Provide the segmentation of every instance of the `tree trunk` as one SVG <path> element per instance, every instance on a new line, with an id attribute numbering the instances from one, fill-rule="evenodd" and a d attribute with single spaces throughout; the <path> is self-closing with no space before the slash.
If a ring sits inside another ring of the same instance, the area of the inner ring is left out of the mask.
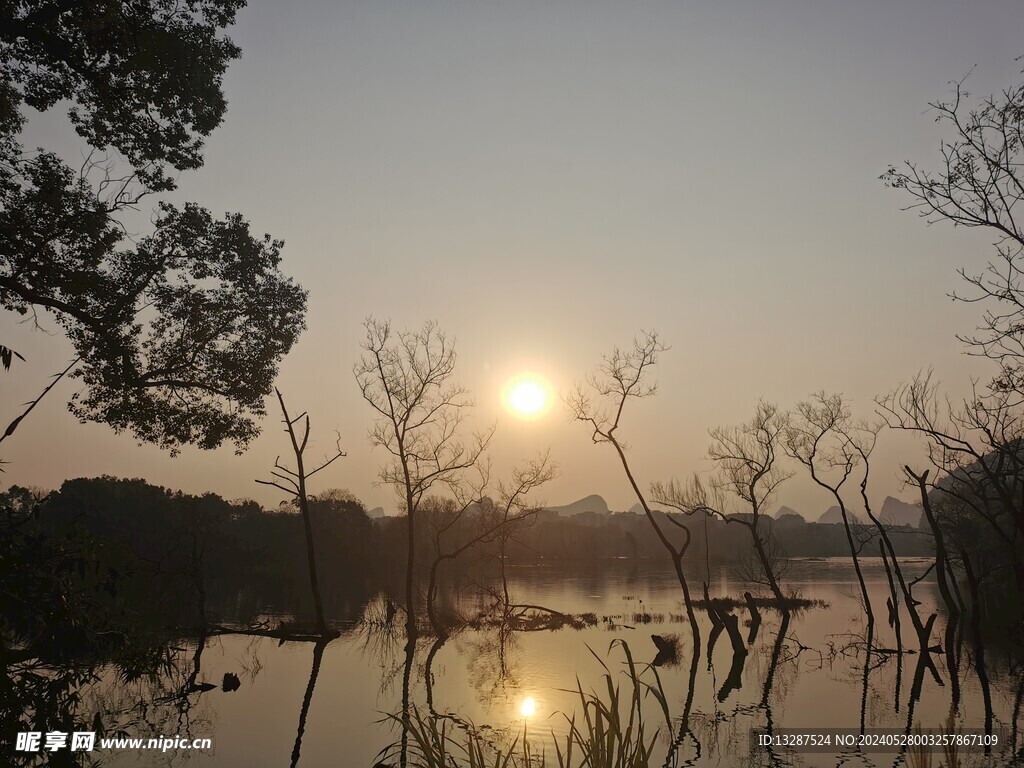
<path id="1" fill-rule="evenodd" d="M 407 546 L 406 590 L 406 618 L 407 644 L 414 644 L 417 636 L 414 575 L 415 557 L 414 512 L 410 495 L 408 499 L 407 528 L 408 541 Z"/>
<path id="2" fill-rule="evenodd" d="M 690 535 L 688 527 L 681 526 L 687 535 L 686 545 L 681 550 L 677 550 L 667 538 L 655 519 L 629 467 L 624 451 L 619 443 L 613 437 L 610 441 L 618 453 L 620 460 L 631 486 L 656 534 L 664 547 L 670 554 L 679 583 L 683 592 L 685 606 L 690 624 L 693 643 L 693 654 L 700 654 L 700 633 L 693 606 L 687 580 L 682 568 L 682 558 L 690 541 Z"/>
<path id="3" fill-rule="evenodd" d="M 314 542 L 310 515 L 305 491 L 303 470 L 300 459 L 299 465 L 300 489 L 299 502 L 304 525 L 306 544 L 308 569 L 318 628 L 321 634 L 326 634 L 327 628 L 319 586 L 315 559 Z"/>
<path id="4" fill-rule="evenodd" d="M 764 548 L 764 544 L 757 529 L 757 516 L 750 528 L 756 553 L 761 563 L 765 576 L 769 583 L 769 586 L 781 612 L 785 610 L 785 599 L 779 586 L 766 552 Z"/>
<path id="5" fill-rule="evenodd" d="M 443 556 L 434 560 L 430 570 L 426 598 L 426 609 L 431 626 L 438 638 L 443 638 L 447 636 L 446 630 L 441 627 L 440 621 L 436 613 L 434 604 L 436 595 L 437 583 L 437 576 L 440 565 L 447 558 Z"/>
<path id="6" fill-rule="evenodd" d="M 845 507 L 838 495 L 839 494 L 835 494 L 840 505 L 840 509 L 844 527 L 852 559 L 865 608 L 869 631 L 873 630 L 874 622 L 874 616 L 869 596 L 861 569 L 856 547 Z"/>

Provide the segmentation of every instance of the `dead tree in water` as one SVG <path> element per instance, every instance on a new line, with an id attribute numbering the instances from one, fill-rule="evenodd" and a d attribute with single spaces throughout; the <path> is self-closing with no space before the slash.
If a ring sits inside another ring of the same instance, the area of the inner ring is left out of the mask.
<path id="1" fill-rule="evenodd" d="M 831 494 L 838 504 L 870 631 L 874 625 L 874 614 L 859 560 L 859 553 L 865 542 L 857 541 L 847 505 L 842 494 L 843 485 L 850 479 L 858 462 L 858 456 L 840 429 L 849 422 L 849 413 L 840 395 L 828 395 L 823 392 L 814 395 L 811 400 L 799 403 L 785 439 L 787 453 L 807 468 L 813 481 Z"/>
<path id="2" fill-rule="evenodd" d="M 405 594 L 407 642 L 414 643 L 417 635 L 415 575 L 416 520 L 421 500 L 436 487 L 453 488 L 459 484 L 464 473 L 478 466 L 493 434 L 492 430 L 474 435 L 468 445 L 460 437 L 461 425 L 472 403 L 466 390 L 452 383 L 457 358 L 451 340 L 430 321 L 417 332 L 393 332 L 388 322 L 368 319 L 365 324 L 364 355 L 354 368 L 354 374 L 364 398 L 377 414 L 377 421 L 370 431 L 371 444 L 386 450 L 392 459 L 381 468 L 380 479 L 395 489 L 405 508 L 407 519 L 407 552 Z"/>
<path id="3" fill-rule="evenodd" d="M 610 355 L 604 357 L 596 372 L 589 379 L 589 388 L 579 384 L 567 403 L 575 419 L 585 423 L 592 429 L 591 436 L 594 443 L 608 443 L 614 448 L 630 485 L 657 537 L 670 556 L 682 591 L 694 645 L 694 655 L 699 654 L 700 635 L 687 580 L 683 571 L 682 560 L 691 542 L 690 528 L 672 516 L 664 514 L 660 519 L 682 530 L 684 538 L 681 544 L 673 543 L 652 510 L 629 465 L 626 453 L 626 446 L 617 435 L 626 403 L 631 399 L 642 399 L 656 394 L 657 385 L 649 381 L 649 368 L 656 364 L 658 355 L 667 349 L 660 341 L 656 332 L 642 332 L 640 338 L 635 338 L 631 349 L 625 350 L 615 348 Z"/>
<path id="4" fill-rule="evenodd" d="M 878 402 L 890 426 L 917 434 L 926 439 L 931 470 L 917 471 L 908 466 L 903 469 L 920 494 L 925 519 L 934 539 L 936 582 L 948 612 L 945 640 L 946 663 L 954 682 L 953 699 L 958 699 L 959 642 L 964 629 L 970 630 L 978 650 L 977 668 L 987 714 L 989 707 L 988 680 L 985 673 L 981 615 L 988 600 L 1004 598 L 1006 607 L 1017 610 L 1010 595 L 1024 588 L 1024 558 L 1022 545 L 1024 518 L 1019 501 L 1024 473 L 1024 436 L 1019 397 L 1011 388 L 1004 391 L 972 392 L 972 397 L 956 405 L 940 395 L 930 373 L 922 373 Z M 968 614 L 957 576 L 964 575 L 972 606 Z"/>
<path id="5" fill-rule="evenodd" d="M 699 512 L 718 517 L 728 524 L 736 524 L 748 529 L 761 576 L 755 579 L 769 587 L 780 610 L 786 610 L 786 602 L 778 583 L 777 558 L 772 557 L 771 531 L 765 527 L 771 523 L 764 511 L 779 485 L 792 475 L 778 465 L 780 439 L 789 425 L 788 415 L 772 404 L 758 403 L 755 415 L 750 422 L 734 428 L 717 428 L 711 431 L 712 443 L 707 455 L 718 465 L 710 484 L 714 493 L 709 495 L 697 476 L 686 486 L 673 481 L 665 485 L 657 483 L 652 485 L 653 500 L 689 515 Z M 727 495 L 733 496 L 741 503 L 739 508 L 728 507 Z"/>
<path id="6" fill-rule="evenodd" d="M 997 370 L 984 388 L 977 385 L 959 405 L 938 396 L 930 373 L 920 375 L 879 402 L 891 426 L 919 433 L 929 444 L 929 459 L 936 472 L 906 471 L 920 491 L 928 523 L 947 563 L 953 559 L 946 544 L 965 544 L 957 553 L 969 590 L 1004 592 L 1009 580 L 1000 574 L 992 584 L 980 583 L 980 565 L 996 563 L 1012 572 L 1017 592 L 1024 590 L 1024 508 L 1019 499 L 1024 469 L 1022 410 L 1024 399 L 1024 232 L 1019 210 L 1024 197 L 1024 81 L 971 105 L 962 79 L 955 83 L 951 97 L 930 104 L 936 122 L 947 130 L 934 171 L 909 162 L 889 168 L 881 179 L 910 199 L 906 210 L 914 210 L 930 224 L 945 221 L 956 227 L 976 228 L 989 235 L 995 252 L 983 268 L 964 268 L 958 272 L 969 287 L 966 294 L 954 292 L 951 298 L 985 308 L 975 333 L 958 336 L 967 354 L 988 359 Z M 952 617 L 967 615 L 954 575 L 937 563 L 940 590 Z M 944 529 L 961 533 L 943 542 Z M 968 615 L 973 632 L 977 603 Z"/>
<path id="7" fill-rule="evenodd" d="M 899 606 L 901 602 L 905 605 L 920 644 L 921 653 L 927 655 L 931 647 L 929 621 L 922 621 L 917 608 L 917 602 L 913 597 L 911 590 L 912 585 L 905 577 L 890 536 L 888 527 L 874 512 L 867 493 L 870 474 L 870 457 L 876 444 L 878 434 L 884 425 L 877 424 L 854 426 L 840 424 L 836 429 L 847 441 L 847 445 L 857 456 L 863 468 L 860 491 L 863 506 L 879 537 L 879 544 L 890 590 L 891 617 L 895 628 L 898 649 L 902 651 L 902 639 L 900 635 Z M 951 626 L 956 627 L 955 611 L 951 616 Z"/>
<path id="8" fill-rule="evenodd" d="M 498 506 L 501 511 L 502 523 L 499 527 L 496 536 L 502 585 L 503 613 L 507 614 L 510 609 L 511 603 L 506 570 L 508 545 L 520 528 L 535 521 L 541 507 L 536 503 L 528 505 L 523 502 L 525 496 L 556 477 L 557 467 L 550 459 L 550 453 L 546 453 L 536 459 L 514 469 L 510 483 L 499 482 L 499 497 Z"/>
<path id="9" fill-rule="evenodd" d="M 440 568 L 446 562 L 452 562 L 475 547 L 497 541 L 503 545 L 518 527 L 533 519 L 540 508 L 536 506 L 526 506 L 524 496 L 552 479 L 556 473 L 547 455 L 514 470 L 512 486 L 501 484 L 499 504 L 483 496 L 487 480 L 487 473 L 482 471 L 480 480 L 468 494 L 459 488 L 455 499 L 425 499 L 421 511 L 432 534 L 435 555 L 429 571 L 426 605 L 429 620 L 436 636 L 447 636 L 447 630 L 437 613 L 436 605 Z M 505 601 L 503 616 L 507 616 L 509 601 L 504 561 L 502 558 L 501 571 Z"/>
<path id="10" fill-rule="evenodd" d="M 912 485 L 920 492 L 926 519 L 936 539 L 937 554 L 944 553 L 947 567 L 938 582 L 944 601 L 955 612 L 961 603 L 956 597 L 956 580 L 950 572 L 951 557 L 945 544 L 943 526 L 952 527 L 956 524 L 975 526 L 989 535 L 1012 574 L 1018 590 L 1024 590 L 1024 510 L 1019 502 L 1021 482 L 1024 477 L 1024 422 L 1018 398 L 1009 392 L 972 392 L 971 398 L 956 406 L 939 395 L 937 384 L 929 371 L 898 388 L 877 402 L 891 427 L 918 434 L 927 441 L 929 462 L 935 471 L 918 472 L 905 468 Z"/>
<path id="11" fill-rule="evenodd" d="M 304 412 L 292 419 L 289 415 L 281 391 L 275 389 L 282 413 L 286 432 L 289 436 L 295 460 L 295 470 L 282 465 L 278 456 L 271 473 L 275 480 L 257 480 L 258 483 L 275 487 L 290 495 L 301 513 L 305 534 L 309 577 L 316 615 L 317 627 L 321 635 L 328 634 L 318 581 L 312 530 L 306 484 L 309 478 L 318 473 L 346 454 L 340 448 L 340 438 L 336 445 L 336 450 L 313 469 L 306 471 L 304 456 L 310 433 L 310 420 L 308 414 Z M 295 427 L 301 423 L 301 438 Z"/>

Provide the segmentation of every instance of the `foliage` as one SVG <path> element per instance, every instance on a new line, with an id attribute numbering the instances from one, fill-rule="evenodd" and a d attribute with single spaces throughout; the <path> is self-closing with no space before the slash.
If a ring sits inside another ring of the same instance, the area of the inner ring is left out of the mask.
<path id="1" fill-rule="evenodd" d="M 24 361 L 25 359 L 20 353 L 0 344 L 0 361 L 5 371 L 10 369 L 12 363 L 14 358 Z"/>
<path id="2" fill-rule="evenodd" d="M 191 629 L 203 624 L 203 610 L 220 621 L 247 625 L 259 619 L 270 608 L 303 616 L 310 608 L 303 525 L 300 516 L 288 507 L 268 512 L 252 501 L 229 502 L 214 494 L 193 495 L 170 491 L 141 481 L 104 477 L 70 480 L 39 504 L 37 528 L 43 535 L 79 542 L 104 569 L 109 564 L 121 575 L 116 595 L 99 594 L 107 603 L 116 604 L 124 620 L 153 630 L 171 625 Z M 361 504 L 341 491 L 331 491 L 310 498 L 313 533 L 319 545 L 336 555 L 318 562 L 328 614 L 339 619 L 358 616 L 372 588 L 386 582 L 380 532 L 371 524 Z M 29 492 L 16 486 L 0 495 L 0 502 L 8 503 Z M 24 589 L 33 585 L 30 568 Z"/>
<path id="3" fill-rule="evenodd" d="M 0 571 L 5 575 L 0 584 L 0 656 L 3 666 L 0 688 L 0 741 L 13 745 L 16 732 L 33 730 L 44 732 L 64 727 L 79 705 L 78 687 L 94 678 L 93 665 L 116 663 L 125 681 L 157 670 L 165 660 L 164 648 L 117 599 L 129 576 L 110 543 L 94 537 L 80 524 L 63 533 L 48 532 L 40 522 L 41 494 L 17 486 L 6 493 L 0 506 Z"/>
<path id="4" fill-rule="evenodd" d="M 204 139 L 220 122 L 225 110 L 221 76 L 240 50 L 221 34 L 242 4 L 236 0 L 212 0 L 78 3 L 55 0 L 41 3 L 11 2 L 0 7 L 0 307 L 40 322 L 40 313 L 50 316 L 71 341 L 78 361 L 73 373 L 85 386 L 68 406 L 78 419 L 102 422 L 173 451 L 190 442 L 209 449 L 228 441 L 241 450 L 258 432 L 257 424 L 279 362 L 303 329 L 307 292 L 279 271 L 281 241 L 251 235 L 247 222 L 237 213 L 218 219 L 196 204 L 158 205 L 152 234 L 130 242 L 121 216 L 149 194 L 175 188 L 171 172 L 200 167 Z M 25 107 L 44 110 L 69 102 L 71 123 L 92 150 L 78 171 L 50 151 L 25 152 L 20 141 Z"/>

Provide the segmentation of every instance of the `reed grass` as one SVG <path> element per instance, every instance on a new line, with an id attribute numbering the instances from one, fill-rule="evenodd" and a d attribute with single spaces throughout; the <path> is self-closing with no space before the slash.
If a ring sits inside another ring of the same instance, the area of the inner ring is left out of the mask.
<path id="1" fill-rule="evenodd" d="M 931 768 L 933 751 L 929 747 L 921 746 L 915 746 L 907 749 L 908 767 L 913 768 Z M 941 749 L 944 760 L 938 764 L 937 768 L 961 768 L 962 763 L 960 747 L 952 740 L 942 745 Z M 939 729 L 940 733 L 953 734 L 958 733 L 955 717 L 950 713 L 944 726 Z M 920 736 L 923 732 L 922 727 L 919 723 L 914 729 L 914 734 Z"/>
<path id="2" fill-rule="evenodd" d="M 907 757 L 909 768 L 931 768 L 932 762 L 932 752 L 930 747 L 921 744 L 917 744 L 907 748 Z M 915 727 L 913 732 L 915 736 L 920 736 L 924 733 L 919 723 Z"/>

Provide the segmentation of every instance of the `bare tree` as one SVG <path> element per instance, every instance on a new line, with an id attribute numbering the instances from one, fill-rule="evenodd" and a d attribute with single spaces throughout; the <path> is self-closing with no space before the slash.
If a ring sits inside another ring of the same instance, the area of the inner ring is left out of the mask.
<path id="1" fill-rule="evenodd" d="M 427 522 L 434 545 L 434 557 L 429 573 L 426 604 L 428 616 L 436 636 L 442 637 L 448 634 L 436 611 L 436 601 L 440 568 L 444 563 L 453 561 L 477 546 L 495 542 L 506 543 L 516 529 L 534 519 L 540 507 L 526 504 L 525 496 L 554 477 L 555 469 L 546 455 L 514 470 L 511 484 L 499 484 L 500 494 L 498 503 L 484 496 L 488 473 L 481 471 L 480 482 L 458 489 L 455 500 L 430 498 L 424 500 L 430 511 Z M 502 550 L 501 571 L 505 600 L 503 614 L 507 614 L 509 601 L 504 559 Z"/>
<path id="2" fill-rule="evenodd" d="M 1024 285 L 1021 280 L 1024 255 L 1024 229 L 1020 211 L 1024 195 L 1024 82 L 980 101 L 978 107 L 970 108 L 964 79 L 954 83 L 951 98 L 931 104 L 936 122 L 950 129 L 952 136 L 940 144 L 941 159 L 938 171 L 928 171 L 911 162 L 889 167 L 882 177 L 886 184 L 910 195 L 909 209 L 917 212 L 930 223 L 945 221 L 957 226 L 984 229 L 993 232 L 996 255 L 981 273 L 961 269 L 960 273 L 971 289 L 970 294 L 952 294 L 958 300 L 987 306 L 976 334 L 961 336 L 970 353 L 989 358 L 999 365 L 999 374 L 991 381 L 993 390 L 1014 392 L 1019 405 L 1024 392 Z"/>
<path id="3" fill-rule="evenodd" d="M 766 524 L 763 528 L 767 529 L 767 536 L 763 532 L 758 534 L 761 538 L 764 554 L 759 553 L 752 547 L 741 552 L 732 571 L 735 577 L 747 583 L 765 587 L 771 590 L 773 582 L 777 584 L 784 579 L 789 570 L 789 564 L 784 547 L 772 528 Z M 747 604 L 752 616 L 756 610 L 752 595 Z M 786 603 L 780 603 L 780 610 L 786 610 Z M 744 597 L 751 594 L 745 591 Z"/>
<path id="4" fill-rule="evenodd" d="M 807 467 L 813 480 L 831 493 L 839 506 L 867 617 L 867 655 L 871 655 L 874 627 L 874 615 L 861 568 L 859 555 L 864 546 L 877 535 L 884 566 L 890 577 L 890 614 L 898 632 L 898 607 L 901 602 L 906 608 L 919 639 L 922 654 L 928 656 L 931 645 L 929 640 L 935 616 L 922 622 L 912 594 L 913 583 L 905 578 L 886 525 L 875 515 L 867 492 L 870 474 L 870 458 L 882 425 L 854 422 L 842 395 L 819 392 L 797 406 L 797 415 L 786 436 L 787 452 Z M 852 515 L 843 493 L 844 487 L 856 471 L 860 472 L 859 495 L 865 513 L 873 526 L 873 532 L 866 525 L 851 521 Z M 938 673 L 929 657 L 924 663 L 938 681 Z M 898 646 L 902 649 L 902 640 L 897 638 Z"/>
<path id="5" fill-rule="evenodd" d="M 328 635 L 318 580 L 307 489 L 307 480 L 346 455 L 340 448 L 340 436 L 336 444 L 336 450 L 311 470 L 306 469 L 304 457 L 310 433 L 310 420 L 308 414 L 304 412 L 293 418 L 289 416 L 283 396 L 279 390 L 274 388 L 281 409 L 286 432 L 289 437 L 295 462 L 295 469 L 283 465 L 278 457 L 271 472 L 274 480 L 255 480 L 258 483 L 278 488 L 293 498 L 299 508 L 303 521 L 306 542 L 308 571 L 316 615 L 317 627 L 321 635 Z M 297 431 L 296 425 L 301 425 Z"/>
<path id="6" fill-rule="evenodd" d="M 652 510 L 633 474 L 626 455 L 627 447 L 617 436 L 625 406 L 629 400 L 650 397 L 656 393 L 657 385 L 649 380 L 649 368 L 656 364 L 658 355 L 667 349 L 660 341 L 656 332 L 642 331 L 639 338 L 635 338 L 631 349 L 614 348 L 611 354 L 604 356 L 596 372 L 588 378 L 588 386 L 578 385 L 566 402 L 576 420 L 586 423 L 590 427 L 593 443 L 608 443 L 614 448 L 632 489 L 658 538 L 670 556 L 681 588 L 694 642 L 694 655 L 700 655 L 700 637 L 687 580 L 682 569 L 682 560 L 692 540 L 689 527 L 671 515 L 662 515 L 660 519 L 677 527 L 685 535 L 681 543 L 675 543 L 668 536 Z"/>
<path id="7" fill-rule="evenodd" d="M 870 630 L 874 624 L 874 614 L 860 564 L 859 555 L 868 539 L 862 526 L 854 527 L 843 493 L 843 488 L 852 475 L 860 460 L 860 455 L 851 444 L 844 430 L 849 424 L 850 414 L 841 396 L 821 392 L 812 396 L 810 400 L 799 403 L 785 437 L 787 453 L 806 467 L 813 481 L 832 495 L 839 507 L 850 552 L 861 593 Z"/>
<path id="8" fill-rule="evenodd" d="M 875 514 L 867 492 L 870 475 L 870 458 L 877 443 L 878 435 L 885 425 L 881 423 L 852 423 L 848 416 L 836 425 L 835 430 L 846 442 L 849 450 L 863 469 L 859 485 L 862 505 L 878 536 L 880 552 L 886 572 L 890 593 L 890 616 L 896 632 L 897 648 L 902 650 L 902 638 L 900 634 L 899 607 L 901 603 L 905 607 L 919 641 L 922 654 L 928 655 L 930 647 L 930 628 L 934 619 L 922 620 L 917 607 L 919 602 L 913 597 L 912 590 L 914 583 L 905 577 L 889 532 L 889 526 Z M 949 626 L 952 630 L 956 624 L 956 611 L 954 607 L 951 611 L 952 620 Z M 937 677 L 930 659 L 925 662 Z M 841 396 L 834 395 L 838 402 L 842 402 Z"/>
<path id="9" fill-rule="evenodd" d="M 422 500 L 433 489 L 458 490 L 466 472 L 477 467 L 493 434 L 493 429 L 473 435 L 467 444 L 460 436 L 466 411 L 473 405 L 467 391 L 451 382 L 457 361 L 452 341 L 431 322 L 425 323 L 419 331 L 394 332 L 389 322 L 370 318 L 365 323 L 366 336 L 362 346 L 365 352 L 354 368 L 354 374 L 364 398 L 379 416 L 370 433 L 371 444 L 386 449 L 392 459 L 380 469 L 380 481 L 394 487 L 405 507 L 407 516 L 406 619 L 408 643 L 414 643 L 417 635 L 415 576 L 416 517 Z"/>
<path id="10" fill-rule="evenodd" d="M 1024 397 L 1024 229 L 1021 225 L 1021 204 L 1024 199 L 1024 83 L 1019 83 L 970 107 L 964 79 L 955 82 L 951 98 L 931 104 L 939 124 L 951 129 L 951 138 L 940 143 L 941 163 L 937 171 L 928 171 L 911 162 L 889 167 L 882 180 L 910 196 L 909 207 L 931 223 L 944 221 L 960 227 L 981 228 L 993 234 L 995 255 L 981 272 L 961 268 L 960 275 L 971 288 L 967 294 L 952 293 L 954 299 L 984 306 L 982 320 L 974 334 L 958 336 L 970 354 L 990 359 L 998 369 L 982 393 L 975 384 L 971 398 L 960 406 L 940 405 L 930 375 L 920 376 L 879 401 L 890 425 L 924 435 L 929 445 L 929 458 L 935 473 L 904 467 L 911 484 L 918 488 L 936 544 L 936 563 L 941 593 L 952 614 L 947 629 L 947 646 L 960 601 L 953 600 L 957 582 L 948 568 L 953 556 L 944 538 L 943 526 L 957 532 L 956 543 L 973 601 L 971 628 L 979 640 L 978 670 L 985 696 L 987 730 L 991 720 L 987 684 L 980 646 L 980 599 L 988 592 L 979 573 L 979 550 L 987 549 L 987 571 L 993 559 L 1012 569 L 1018 591 L 1024 588 L 1024 558 L 1021 551 L 1024 517 L 1020 418 Z M 987 530 L 988 542 L 980 542 Z"/>
<path id="11" fill-rule="evenodd" d="M 527 496 L 557 476 L 557 467 L 550 459 L 550 454 L 546 452 L 537 458 L 515 468 L 509 482 L 499 482 L 498 506 L 501 512 L 502 524 L 498 529 L 496 536 L 502 585 L 503 613 L 506 617 L 511 605 L 506 569 L 508 545 L 523 528 L 535 522 L 537 514 L 541 508 L 541 504 L 535 501 L 527 502 Z"/>
<path id="12" fill-rule="evenodd" d="M 1024 506 L 1020 502 L 1024 481 L 1024 425 L 1013 394 L 1007 391 L 978 393 L 958 405 L 939 396 L 937 384 L 930 372 L 919 375 L 878 400 L 879 407 L 891 427 L 918 434 L 926 440 L 932 470 L 916 471 L 909 466 L 904 469 L 912 484 L 920 490 L 925 515 L 936 541 L 937 553 L 945 562 L 937 563 L 939 584 L 943 598 L 952 611 L 956 611 L 960 601 L 955 597 L 956 579 L 952 571 L 952 554 L 947 546 L 944 528 L 962 533 L 978 524 L 1001 554 L 1003 565 L 1011 570 L 1017 589 L 1024 589 Z M 968 538 L 979 544 L 977 531 L 973 536 L 960 536 L 960 547 L 964 549 Z"/>
<path id="13" fill-rule="evenodd" d="M 717 466 L 711 479 L 712 495 L 708 494 L 702 482 L 696 477 L 688 484 L 681 484 L 674 480 L 666 484 L 656 483 L 651 486 L 654 501 L 688 514 L 699 512 L 719 517 L 727 523 L 743 526 L 749 531 L 761 578 L 771 591 L 780 609 L 785 611 L 785 598 L 780 589 L 775 568 L 777 549 L 765 511 L 779 485 L 793 475 L 781 467 L 778 462 L 781 438 L 789 425 L 789 416 L 775 405 L 760 402 L 751 421 L 737 427 L 719 427 L 711 431 L 712 443 L 707 453 Z M 738 508 L 728 497 L 740 503 Z"/>

